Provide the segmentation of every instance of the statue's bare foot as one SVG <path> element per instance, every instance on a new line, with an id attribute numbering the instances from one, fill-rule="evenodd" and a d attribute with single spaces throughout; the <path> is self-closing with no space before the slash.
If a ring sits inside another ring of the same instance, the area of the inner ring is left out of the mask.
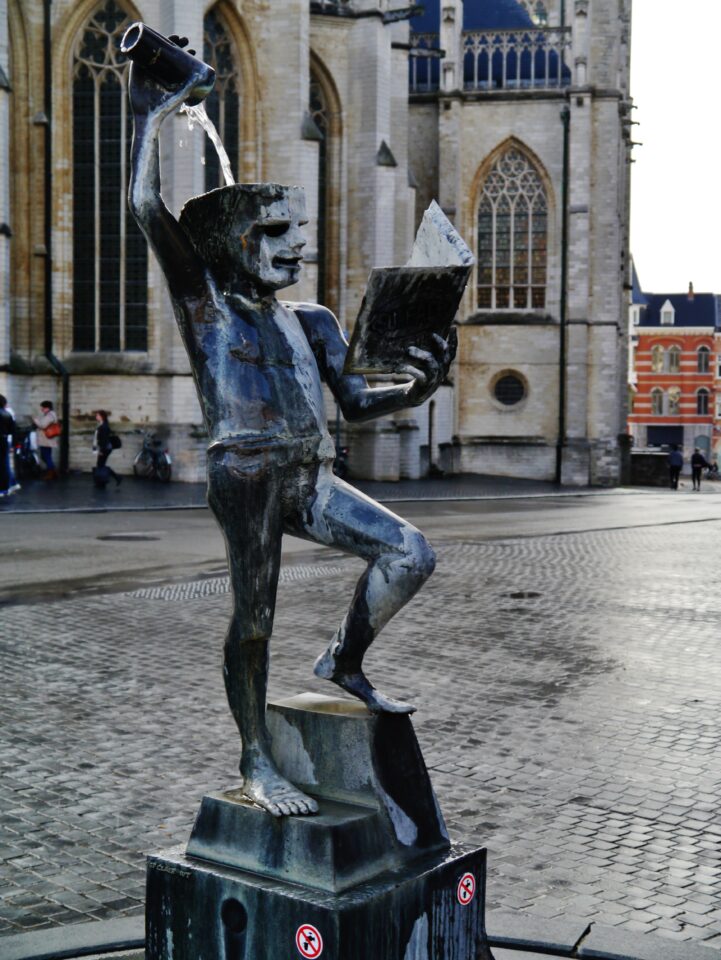
<path id="1" fill-rule="evenodd" d="M 241 787 L 242 793 L 274 816 L 307 815 L 317 814 L 319 809 L 316 801 L 302 792 L 280 774 L 271 761 L 261 756 L 247 769 L 240 770 L 243 777 Z"/>
<path id="2" fill-rule="evenodd" d="M 319 657 L 314 667 L 315 676 L 329 680 L 363 701 L 371 712 L 378 713 L 410 714 L 417 710 L 414 706 L 386 696 L 376 689 L 368 680 L 361 670 L 350 672 L 339 668 L 330 650 Z"/>

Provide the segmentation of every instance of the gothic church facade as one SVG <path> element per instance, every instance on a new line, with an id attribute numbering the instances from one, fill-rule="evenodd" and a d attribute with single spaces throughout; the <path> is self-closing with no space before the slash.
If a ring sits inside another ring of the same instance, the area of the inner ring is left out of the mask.
<path id="1" fill-rule="evenodd" d="M 305 186 L 310 217 L 303 279 L 287 296 L 326 303 L 352 329 L 371 267 L 406 262 L 423 209 L 435 197 L 471 247 L 478 261 L 459 315 L 460 350 L 451 378 L 425 406 L 353 430 L 337 423 L 354 475 L 387 479 L 420 476 L 437 469 L 607 484 L 617 481 L 624 417 L 630 103 L 628 87 L 630 0 L 428 0 L 423 10 L 392 0 L 145 0 L 0 0 L 0 386 L 23 423 L 46 398 L 65 415 L 70 467 L 89 468 L 95 408 L 108 408 L 124 439 L 122 467 L 129 468 L 146 428 L 158 433 L 173 453 L 178 479 L 200 479 L 204 472 L 204 434 L 195 391 L 159 271 L 126 209 L 130 128 L 126 94 L 127 68 L 117 43 L 129 23 L 140 19 L 164 33 L 186 36 L 218 74 L 208 105 L 239 181 L 275 180 Z M 214 148 L 180 114 L 166 122 L 161 149 L 164 198 L 176 215 L 188 197 L 223 183 Z M 336 410 L 329 397 L 328 420 L 336 427 Z"/>

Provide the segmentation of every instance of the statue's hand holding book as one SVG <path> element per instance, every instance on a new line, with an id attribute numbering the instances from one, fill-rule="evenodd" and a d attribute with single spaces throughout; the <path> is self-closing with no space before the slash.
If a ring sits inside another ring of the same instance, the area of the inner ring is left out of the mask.
<path id="1" fill-rule="evenodd" d="M 471 251 L 434 200 L 427 210 L 417 233 L 411 257 L 406 266 L 372 269 L 353 333 L 345 365 L 346 374 L 366 373 L 370 374 L 409 373 L 417 378 L 408 395 L 418 404 L 433 392 L 446 374 L 455 353 L 455 335 L 452 325 L 474 262 Z M 430 381 L 435 383 L 434 389 L 426 389 Z M 437 367 L 443 371 L 439 380 Z"/>

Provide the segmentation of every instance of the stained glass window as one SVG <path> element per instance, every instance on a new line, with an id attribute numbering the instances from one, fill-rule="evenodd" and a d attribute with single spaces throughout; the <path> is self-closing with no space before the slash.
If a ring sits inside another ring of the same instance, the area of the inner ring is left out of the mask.
<path id="1" fill-rule="evenodd" d="M 143 351 L 147 349 L 147 248 L 145 240 L 127 206 L 130 147 L 132 133 L 127 94 L 128 63 L 119 51 L 119 40 L 131 21 L 127 13 L 112 0 L 107 0 L 93 12 L 75 46 L 73 75 L 73 349 L 79 351 Z"/>
<path id="2" fill-rule="evenodd" d="M 478 212 L 478 309 L 535 309 L 544 307 L 546 298 L 547 244 L 547 198 L 540 175 L 527 157 L 519 149 L 511 148 L 498 158 L 484 182 Z"/>
<path id="3" fill-rule="evenodd" d="M 240 140 L 240 101 L 241 87 L 236 50 L 229 32 L 217 10 L 213 7 L 204 18 L 204 60 L 216 71 L 216 80 L 213 90 L 205 102 L 207 114 L 213 122 L 229 157 L 234 177 L 238 176 Z M 217 153 L 209 138 L 204 137 L 205 191 L 226 185 Z"/>
<path id="4" fill-rule="evenodd" d="M 680 372 L 681 348 L 674 345 L 669 348 L 666 354 L 667 368 L 667 372 L 671 372 L 676 373 Z"/>
<path id="5" fill-rule="evenodd" d="M 678 387 L 671 387 L 668 392 L 668 415 L 680 415 L 680 409 L 681 389 Z"/>

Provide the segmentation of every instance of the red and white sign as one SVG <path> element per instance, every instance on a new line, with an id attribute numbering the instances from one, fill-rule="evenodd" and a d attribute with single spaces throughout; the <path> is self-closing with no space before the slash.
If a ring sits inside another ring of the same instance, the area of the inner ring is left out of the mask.
<path id="1" fill-rule="evenodd" d="M 469 905 L 475 896 L 476 888 L 476 884 L 475 877 L 470 873 L 465 873 L 461 878 L 458 884 L 457 891 L 457 899 L 462 906 Z"/>
<path id="2" fill-rule="evenodd" d="M 316 960 L 322 954 L 323 948 L 323 940 L 321 934 L 313 925 L 305 923 L 300 926 L 296 933 L 296 945 L 298 950 L 302 957 L 312 960 Z"/>

